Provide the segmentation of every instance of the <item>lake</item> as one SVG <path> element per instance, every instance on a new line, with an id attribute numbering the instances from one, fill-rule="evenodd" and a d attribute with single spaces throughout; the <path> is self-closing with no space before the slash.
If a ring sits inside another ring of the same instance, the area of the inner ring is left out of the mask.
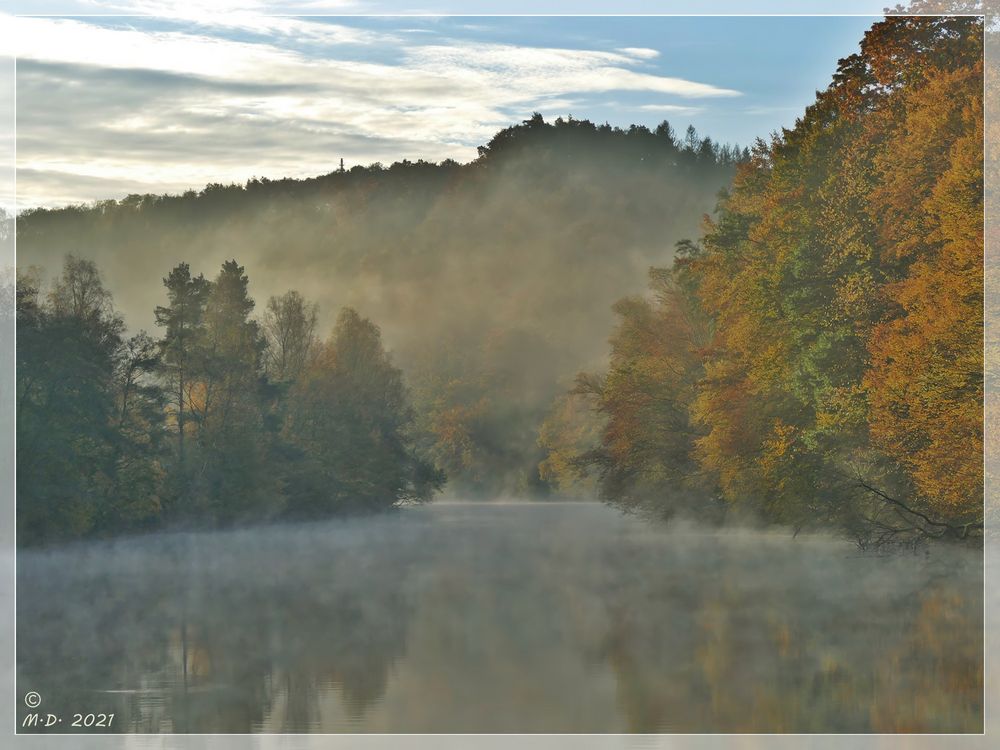
<path id="1" fill-rule="evenodd" d="M 96 731 L 81 724 L 114 713 L 106 732 L 330 732 L 982 732 L 983 554 L 950 548 L 883 557 L 861 556 L 853 545 L 835 538 L 756 530 L 723 530 L 653 524 L 595 503 L 438 503 L 375 517 L 218 532 L 164 534 L 18 553 L 17 628 L 19 726 L 30 712 L 21 696 L 34 690 L 42 702 L 34 711 L 63 721 L 19 731 Z"/>

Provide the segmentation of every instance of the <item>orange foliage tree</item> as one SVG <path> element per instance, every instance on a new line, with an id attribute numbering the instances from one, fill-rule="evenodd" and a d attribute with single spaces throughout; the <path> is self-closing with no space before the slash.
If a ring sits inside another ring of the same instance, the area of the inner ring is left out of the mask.
<path id="1" fill-rule="evenodd" d="M 758 143 L 706 225 L 702 240 L 656 279 L 682 272 L 709 335 L 703 346 L 691 347 L 672 300 L 624 301 L 617 308 L 624 321 L 612 340 L 611 372 L 597 387 L 597 403 L 609 420 L 599 451 L 605 497 L 622 501 L 630 490 L 612 479 L 623 476 L 697 477 L 708 499 L 747 506 L 771 520 L 800 526 L 839 523 L 854 531 L 862 543 L 930 537 L 966 537 L 982 528 L 983 364 L 983 21 L 975 17 L 889 17 L 869 29 L 858 53 L 841 60 L 833 80 L 790 130 Z M 663 491 L 651 503 L 665 503 Z"/>

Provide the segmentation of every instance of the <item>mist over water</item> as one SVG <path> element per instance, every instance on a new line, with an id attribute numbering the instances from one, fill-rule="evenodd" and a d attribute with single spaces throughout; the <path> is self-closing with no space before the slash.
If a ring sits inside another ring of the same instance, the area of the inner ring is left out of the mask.
<path id="1" fill-rule="evenodd" d="M 663 527 L 590 503 L 453 503 L 406 508 L 387 515 L 307 525 L 147 536 L 18 554 L 18 689 L 39 691 L 43 708 L 70 721 L 74 712 L 114 712 L 113 732 L 979 732 L 982 728 L 982 554 L 948 549 L 882 558 L 860 557 L 852 545 L 831 538 L 772 532 Z"/>

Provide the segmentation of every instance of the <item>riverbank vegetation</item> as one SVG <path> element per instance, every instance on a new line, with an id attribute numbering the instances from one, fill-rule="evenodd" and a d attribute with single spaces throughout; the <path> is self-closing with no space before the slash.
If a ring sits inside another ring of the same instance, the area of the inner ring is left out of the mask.
<path id="1" fill-rule="evenodd" d="M 247 293 L 248 277 L 235 259 L 225 262 L 214 279 L 193 275 L 187 262 L 178 264 L 164 280 L 166 300 L 154 310 L 161 335 L 156 340 L 144 331 L 129 337 L 93 262 L 68 256 L 61 275 L 46 296 L 30 276 L 21 276 L 17 290 L 18 516 L 19 543 L 26 544 L 171 526 L 205 527 L 278 518 L 300 518 L 388 508 L 402 501 L 426 501 L 444 480 L 441 474 L 414 454 L 409 432 L 414 416 L 401 375 L 384 350 L 378 327 L 348 307 L 342 310 L 328 339 L 317 339 L 315 308 L 294 291 L 270 299 L 261 322 L 250 316 L 256 305 Z"/>
<path id="2" fill-rule="evenodd" d="M 556 407 L 541 435 L 565 486 L 581 476 L 597 476 L 602 497 L 624 507 L 713 518 L 732 510 L 795 527 L 835 526 L 848 530 L 862 547 L 927 539 L 964 539 L 981 535 L 983 526 L 983 27 L 981 18 L 898 17 L 873 25 L 857 53 L 841 61 L 833 81 L 791 129 L 756 145 L 697 242 L 680 243 L 672 266 L 650 272 L 650 295 L 620 300 L 607 372 L 581 375 L 565 399 L 579 401 L 575 419 L 565 420 L 565 405 Z M 576 439 L 589 420 L 588 405 L 604 419 L 599 441 L 588 449 Z"/>

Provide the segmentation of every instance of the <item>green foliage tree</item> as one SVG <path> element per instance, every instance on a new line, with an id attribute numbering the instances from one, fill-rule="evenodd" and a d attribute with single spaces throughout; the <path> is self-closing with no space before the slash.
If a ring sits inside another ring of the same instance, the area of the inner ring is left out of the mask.
<path id="1" fill-rule="evenodd" d="M 307 303 L 299 292 L 292 290 L 281 296 L 269 297 L 263 321 L 263 332 L 266 338 L 265 371 L 273 382 L 284 382 L 295 380 L 306 367 L 318 344 L 315 333 L 318 319 L 318 310 L 315 303 Z"/>
<path id="2" fill-rule="evenodd" d="M 117 465 L 114 488 L 115 502 L 106 507 L 103 513 L 95 519 L 95 525 L 102 530 L 119 531 L 153 527 L 158 523 L 166 498 L 164 456 L 166 395 L 157 376 L 160 368 L 160 347 L 144 330 L 122 341 L 115 354 L 116 434 L 115 448 Z"/>
<path id="3" fill-rule="evenodd" d="M 17 284 L 18 346 L 18 532 L 21 545 L 182 525 L 212 526 L 386 509 L 403 502 L 426 501 L 443 483 L 443 474 L 414 454 L 413 415 L 401 374 L 382 347 L 379 328 L 350 309 L 344 310 L 328 343 L 318 347 L 312 339 L 317 308 L 294 291 L 272 300 L 264 328 L 279 351 L 273 352 L 253 313 L 247 274 L 235 260 L 226 261 L 211 283 L 181 262 L 164 280 L 169 304 L 156 308 L 156 319 L 166 331 L 159 342 L 142 331 L 128 338 L 95 264 L 70 256 L 45 299 L 34 276 L 23 272 Z M 263 362 L 280 363 L 269 381 Z"/>
<path id="4" fill-rule="evenodd" d="M 210 285 L 201 274 L 193 278 L 188 263 L 179 263 L 162 282 L 167 289 L 168 305 L 155 307 L 156 324 L 166 329 L 160 343 L 161 361 L 170 401 L 173 408 L 173 420 L 177 436 L 176 470 L 173 475 L 177 483 L 175 489 L 178 503 L 183 507 L 187 501 L 188 470 L 185 444 L 188 430 L 192 385 L 195 379 L 193 371 L 198 365 L 204 334 L 204 316 Z"/>
<path id="5" fill-rule="evenodd" d="M 380 329 L 349 307 L 340 312 L 332 337 L 322 346 L 291 392 L 284 437 L 299 451 L 289 482 L 290 513 L 301 516 L 323 515 L 335 512 L 386 509 L 402 501 L 426 501 L 443 482 L 442 474 L 414 455 L 408 444 L 407 431 L 413 420 L 400 370 L 393 366 L 381 343 Z"/>
<path id="6" fill-rule="evenodd" d="M 159 396 L 153 385 L 138 386 L 137 371 L 149 367 L 150 345 L 141 339 L 123 341 L 123 327 L 94 263 L 69 256 L 47 300 L 41 300 L 36 280 L 23 274 L 17 284 L 17 339 L 18 534 L 22 543 L 62 540 L 93 532 L 106 533 L 134 528 L 156 512 L 161 474 L 155 459 L 157 418 L 147 412 L 141 417 L 136 400 L 157 403 Z"/>
<path id="7" fill-rule="evenodd" d="M 248 279 L 243 268 L 235 260 L 225 261 L 210 288 L 204 317 L 205 337 L 192 407 L 197 417 L 199 445 L 202 462 L 198 482 L 213 513 L 224 519 L 258 518 L 281 509 L 275 499 L 279 489 L 267 471 L 266 456 L 268 435 L 263 428 L 262 380 L 261 361 L 266 344 L 257 322 L 250 317 L 255 305 L 248 293 Z"/>

